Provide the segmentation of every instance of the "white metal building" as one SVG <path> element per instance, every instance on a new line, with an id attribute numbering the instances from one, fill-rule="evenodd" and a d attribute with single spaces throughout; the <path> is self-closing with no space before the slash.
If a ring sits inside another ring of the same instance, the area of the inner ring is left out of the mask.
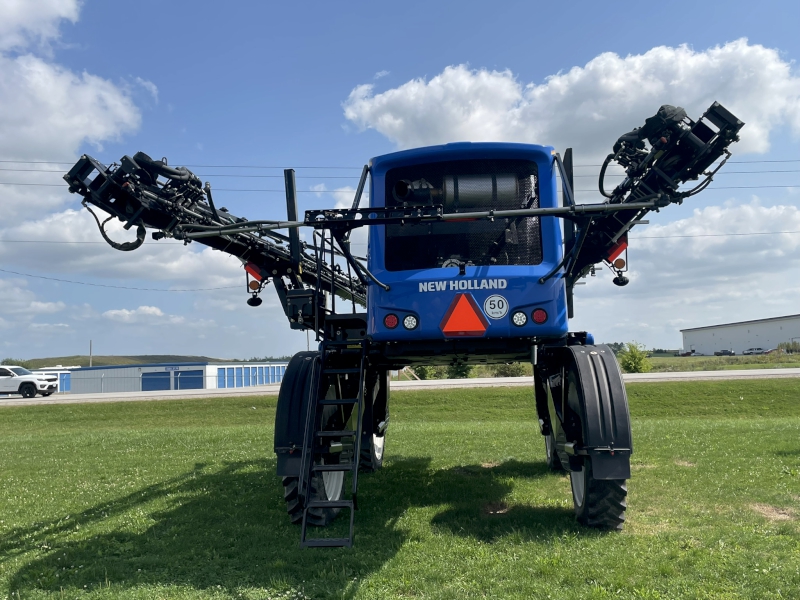
<path id="1" fill-rule="evenodd" d="M 66 391 L 65 387 L 73 393 L 91 393 L 201 389 L 232 388 L 247 387 L 280 383 L 286 370 L 287 362 L 215 363 L 196 362 L 198 363 L 181 363 L 111 366 L 80 368 L 71 371 L 68 380 L 60 385 L 62 391 Z"/>
<path id="2" fill-rule="evenodd" d="M 800 315 L 791 315 L 786 316 L 695 328 L 681 330 L 683 341 L 683 349 L 687 352 L 693 349 L 697 354 L 711 355 L 722 350 L 730 350 L 739 355 L 744 351 L 751 348 L 774 349 L 782 342 L 800 341 Z"/>

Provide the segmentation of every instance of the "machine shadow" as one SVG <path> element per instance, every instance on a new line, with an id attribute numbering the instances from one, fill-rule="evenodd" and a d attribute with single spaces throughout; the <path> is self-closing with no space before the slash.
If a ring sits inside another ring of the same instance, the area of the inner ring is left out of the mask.
<path id="1" fill-rule="evenodd" d="M 512 533 L 525 538 L 578 530 L 567 509 L 524 507 L 496 510 L 513 488 L 512 480 L 546 477 L 545 464 L 510 461 L 499 465 L 474 465 L 431 471 L 429 458 L 400 458 L 390 461 L 382 471 L 360 477 L 361 509 L 357 514 L 355 547 L 351 550 L 299 549 L 299 528 L 289 523 L 285 511 L 280 481 L 273 475 L 274 461 L 235 462 L 213 471 L 202 464 L 178 477 L 139 490 L 127 496 L 92 507 L 82 513 L 10 531 L 0 537 L 0 562 L 8 562 L 33 549 L 47 550 L 46 556 L 27 563 L 11 577 L 10 590 L 91 590 L 106 587 L 127 588 L 150 585 L 187 586 L 196 589 L 223 589 L 230 592 L 250 587 L 301 588 L 313 597 L 350 597 L 358 590 L 358 580 L 379 569 L 399 551 L 409 534 L 396 524 L 408 508 L 449 505 L 431 523 L 455 534 L 491 541 Z M 140 509 L 153 502 L 167 506 L 155 513 Z M 98 534 L 77 539 L 77 532 L 98 530 Z M 151 523 L 145 529 L 137 525 L 137 520 Z"/>

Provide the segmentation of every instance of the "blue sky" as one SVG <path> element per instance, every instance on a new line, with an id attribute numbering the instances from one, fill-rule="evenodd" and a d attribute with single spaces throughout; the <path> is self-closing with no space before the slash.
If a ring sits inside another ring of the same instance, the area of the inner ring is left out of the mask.
<path id="1" fill-rule="evenodd" d="M 34 4 L 0 0 L 0 104 L 0 160 L 71 162 L 84 151 L 109 162 L 141 150 L 175 164 L 274 167 L 258 169 L 207 167 L 193 169 L 214 185 L 217 202 L 250 219 L 283 216 L 282 192 L 223 192 L 228 189 L 281 189 L 280 167 L 297 167 L 302 208 L 331 205 L 342 198 L 331 191 L 356 185 L 360 168 L 370 157 L 419 143 L 487 139 L 525 141 L 575 147 L 577 164 L 593 164 L 618 135 L 638 125 L 662 103 L 683 104 L 695 118 L 714 98 L 739 111 L 747 124 L 734 161 L 800 160 L 800 77 L 797 73 L 799 5 L 793 2 L 662 3 L 426 2 L 383 3 L 139 2 L 135 5 L 95 1 L 49 0 Z M 175 244 L 148 242 L 141 251 L 123 255 L 105 246 L 74 198 L 58 187 L 1 185 L 0 269 L 103 285 L 167 289 L 224 287 L 210 292 L 150 292 L 65 284 L 0 271 L 0 355 L 28 357 L 86 353 L 91 338 L 98 354 L 184 353 L 239 357 L 289 354 L 306 346 L 305 335 L 290 332 L 271 292 L 260 309 L 247 308 L 237 261 Z M 773 231 L 800 231 L 797 207 L 800 173 L 762 172 L 800 170 L 800 163 L 746 162 L 727 166 L 715 189 L 653 218 L 631 250 L 632 284 L 620 291 L 602 274 L 579 291 L 574 328 L 592 330 L 604 341 L 637 340 L 651 346 L 680 346 L 679 328 L 796 313 L 800 234 L 728 236 Z M 3 171 L 0 182 L 59 184 L 61 174 Z M 583 166 L 577 189 L 594 189 L 597 169 Z M 2 163 L 6 168 L 56 170 L 69 165 Z M 578 199 L 594 201 L 594 194 L 585 191 Z"/>

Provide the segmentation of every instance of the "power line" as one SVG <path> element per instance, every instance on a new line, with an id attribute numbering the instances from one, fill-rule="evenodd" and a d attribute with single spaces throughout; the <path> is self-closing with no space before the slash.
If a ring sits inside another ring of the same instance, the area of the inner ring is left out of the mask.
<path id="1" fill-rule="evenodd" d="M 218 174 L 195 174 L 202 178 L 211 177 L 244 178 L 272 178 L 283 179 L 284 175 L 253 175 L 231 174 Z M 53 173 L 64 174 L 64 171 L 59 169 L 24 169 L 0 168 L 0 171 L 7 172 Z M 357 175 L 347 176 L 310 175 L 308 176 L 300 176 L 296 179 L 347 179 L 351 180 L 358 179 Z"/>
<path id="2" fill-rule="evenodd" d="M 682 238 L 722 237 L 737 236 L 753 236 L 768 235 L 791 234 L 798 234 L 800 231 L 780 231 L 776 232 L 756 232 L 734 233 L 710 234 L 696 234 L 678 235 L 656 236 L 632 236 L 632 239 L 659 239 Z"/>
<path id="3" fill-rule="evenodd" d="M 671 235 L 661 236 L 634 236 L 634 239 L 659 239 L 682 238 L 717 237 L 742 236 L 781 235 L 782 234 L 800 234 L 800 231 L 776 231 L 772 232 L 747 232 L 735 233 L 701 234 Z M 25 243 L 48 244 L 66 244 L 64 245 L 82 244 L 105 245 L 107 242 L 79 241 L 53 241 L 31 240 L 4 240 L 0 239 L 0 244 L 5 243 Z M 360 246 L 366 246 L 366 243 L 357 243 L 351 242 L 351 245 Z M 203 291 L 201 290 L 161 290 L 164 291 Z M 226 288 L 207 288 L 210 289 L 228 289 Z M 90 286 L 95 284 L 86 284 Z M 133 289 L 141 289 L 139 288 L 130 288 Z"/>
<path id="4" fill-rule="evenodd" d="M 270 179 L 283 179 L 284 175 L 254 175 L 227 173 L 212 173 L 208 174 L 195 174 L 199 177 L 204 178 L 218 177 L 219 178 L 242 178 L 247 179 L 254 178 L 259 179 L 263 178 Z M 734 171 L 721 171 L 715 176 L 737 174 L 755 174 L 778 173 L 799 173 L 800 169 L 789 169 L 785 170 Z M 0 172 L 13 172 L 46 173 L 63 174 L 64 170 L 54 169 L 28 169 L 0 168 Z M 309 175 L 307 176 L 300 176 L 296 179 L 341 179 L 354 180 L 358 178 L 354 175 L 352 176 L 324 175 Z M 597 177 L 593 174 L 584 175 L 576 174 L 574 178 L 582 178 Z M 610 173 L 606 176 L 620 177 L 624 177 L 625 173 Z"/>
<path id="5" fill-rule="evenodd" d="M 800 187 L 800 183 L 791 185 L 768 185 L 746 186 L 715 186 L 711 185 L 708 189 L 715 189 L 719 190 L 728 189 L 755 189 L 778 188 L 793 188 Z M 270 192 L 285 193 L 285 189 L 251 189 L 229 188 L 216 188 L 215 191 L 238 192 Z M 65 187 L 64 184 L 23 183 L 15 182 L 0 182 L 0 185 L 35 186 L 44 187 Z M 295 190 L 299 193 L 315 194 L 330 193 L 335 193 L 337 190 Z M 575 192 L 597 192 L 597 189 L 576 189 Z"/>
<path id="6" fill-rule="evenodd" d="M 0 185 L 29 186 L 50 187 L 55 187 L 66 188 L 66 184 L 51 184 L 27 182 L 0 182 Z M 223 188 L 214 188 L 214 191 L 241 192 L 276 192 L 285 193 L 285 189 L 245 189 Z M 295 190 L 298 193 L 320 194 L 325 193 L 341 193 L 354 191 L 356 190 Z M 368 197 L 368 194 L 363 194 L 364 197 Z M 786 186 L 790 187 L 794 186 Z"/>
<path id="7" fill-rule="evenodd" d="M 0 269 L 0 272 L 3 272 L 25 277 L 41 279 L 66 283 L 83 285 L 87 286 L 109 288 L 142 291 L 171 292 L 190 292 L 207 291 L 239 288 L 242 286 L 230 286 L 210 288 L 184 289 L 143 288 L 100 284 L 76 281 L 69 280 L 50 277 L 18 272 L 4 269 Z"/>
<path id="8" fill-rule="evenodd" d="M 258 169 L 283 169 L 288 167 L 276 166 L 248 165 L 196 165 L 188 164 L 183 166 L 194 168 L 235 168 Z M 745 164 L 768 163 L 793 163 L 800 162 L 800 159 L 784 159 L 782 160 L 735 160 L 728 161 L 728 164 Z M 73 166 L 76 162 L 41 161 L 0 160 L 0 163 L 15 164 L 35 164 L 64 165 Z M 295 166 L 290 168 L 297 169 L 328 169 L 351 170 L 360 170 L 364 167 L 342 166 L 333 166 L 322 165 L 318 166 Z M 575 164 L 574 167 L 598 167 L 603 166 L 600 164 Z"/>

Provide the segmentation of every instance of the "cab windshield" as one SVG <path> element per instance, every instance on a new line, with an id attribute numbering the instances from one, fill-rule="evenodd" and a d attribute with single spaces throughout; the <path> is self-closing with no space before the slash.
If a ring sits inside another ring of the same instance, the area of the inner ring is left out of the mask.
<path id="1" fill-rule="evenodd" d="M 20 376 L 27 375 L 32 375 L 32 372 L 24 368 L 20 367 L 11 367 L 10 370 L 15 373 L 15 374 Z"/>
<path id="2" fill-rule="evenodd" d="M 420 205 L 442 205 L 446 214 L 466 212 L 539 208 L 538 172 L 536 162 L 524 160 L 495 159 L 491 160 L 470 160 L 430 163 L 392 169 L 386 173 L 385 206 L 390 208 Z M 397 271 L 466 265 L 536 265 L 542 262 L 541 228 L 538 217 L 466 221 L 442 223 L 410 223 L 386 226 L 386 247 L 385 266 L 388 271 Z"/>

